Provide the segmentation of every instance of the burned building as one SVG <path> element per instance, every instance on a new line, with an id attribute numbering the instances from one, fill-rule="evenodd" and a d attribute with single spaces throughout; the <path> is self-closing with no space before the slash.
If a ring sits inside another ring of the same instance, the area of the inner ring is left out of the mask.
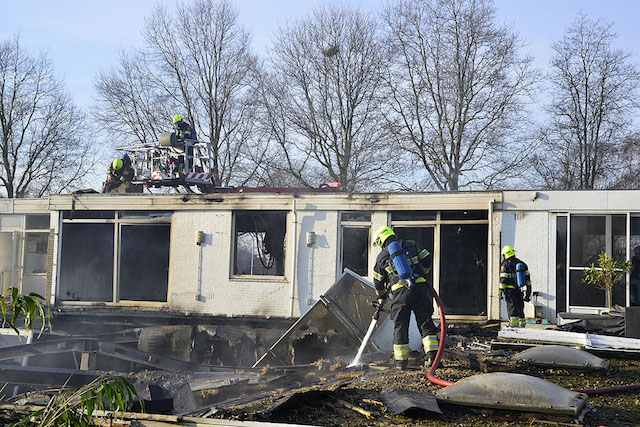
<path id="1" fill-rule="evenodd" d="M 640 214 L 637 191 L 530 191 L 367 194 L 304 191 L 290 192 L 234 192 L 202 195 L 98 195 L 55 195 L 40 200 L 4 200 L 0 205 L 0 254 L 2 287 L 16 286 L 24 293 L 33 291 L 43 294 L 58 316 L 74 315 L 122 318 L 123 314 L 146 318 L 183 319 L 229 319 L 262 322 L 267 320 L 284 328 L 309 310 L 347 268 L 366 279 L 370 279 L 376 254 L 370 244 L 371 234 L 380 226 L 391 225 L 400 238 L 418 239 L 432 255 L 431 278 L 451 320 L 475 321 L 501 318 L 498 288 L 501 245 L 511 244 L 530 267 L 535 298 L 526 306 L 526 315 L 556 320 L 558 312 L 603 312 L 605 292 L 583 285 L 580 276 L 592 257 L 604 251 L 621 260 L 629 260 L 640 243 Z M 630 280 L 614 290 L 614 302 L 623 306 L 631 305 Z"/>

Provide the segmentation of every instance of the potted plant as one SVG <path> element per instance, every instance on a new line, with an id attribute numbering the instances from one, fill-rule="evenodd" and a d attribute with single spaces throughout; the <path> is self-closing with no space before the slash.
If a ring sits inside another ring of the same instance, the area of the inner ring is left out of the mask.
<path id="1" fill-rule="evenodd" d="M 602 290 L 606 291 L 606 300 L 607 308 L 611 311 L 612 305 L 612 290 L 615 285 L 621 281 L 632 268 L 632 264 L 627 261 L 620 263 L 615 260 L 604 252 L 598 255 L 597 262 L 591 264 L 589 268 L 584 268 L 584 277 L 583 282 Z"/>

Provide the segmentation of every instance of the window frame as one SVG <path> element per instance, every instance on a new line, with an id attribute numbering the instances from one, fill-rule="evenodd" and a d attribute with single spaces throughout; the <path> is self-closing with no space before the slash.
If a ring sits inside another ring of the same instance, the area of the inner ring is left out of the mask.
<path id="1" fill-rule="evenodd" d="M 252 281 L 281 282 L 287 282 L 287 274 L 291 257 L 287 248 L 290 239 L 290 219 L 291 211 L 279 209 L 271 210 L 258 210 L 249 209 L 245 210 L 232 210 L 231 235 L 229 276 L 229 280 Z M 243 274 L 236 274 L 237 252 L 237 217 L 239 213 L 258 212 L 262 214 L 267 213 L 275 213 L 284 214 L 284 221 L 285 233 L 283 241 L 284 248 L 283 265 L 283 275 L 277 275 Z"/>
<path id="2" fill-rule="evenodd" d="M 337 278 L 344 270 L 344 229 L 368 229 L 368 235 L 366 243 L 367 249 L 367 258 L 366 275 L 360 276 L 371 281 L 372 261 L 371 263 L 372 253 L 371 243 L 372 233 L 371 224 L 372 226 L 371 216 L 372 216 L 370 211 L 363 211 L 362 213 L 369 215 L 369 220 L 358 221 L 354 220 L 350 220 L 342 221 L 343 214 L 356 213 L 361 213 L 358 211 L 338 211 L 339 225 L 339 241 L 337 259 L 338 260 L 337 267 Z"/>
<path id="3" fill-rule="evenodd" d="M 626 247 L 625 254 L 625 261 L 630 261 L 630 238 L 631 232 L 630 228 L 631 216 L 640 216 L 629 212 L 589 212 L 571 213 L 567 213 L 566 259 L 565 262 L 566 268 L 565 285 L 566 283 L 565 298 L 565 306 L 567 312 L 582 313 L 591 313 L 595 311 L 599 313 L 609 310 L 605 305 L 600 306 L 572 305 L 570 297 L 571 295 L 571 272 L 581 272 L 588 267 L 582 266 L 572 266 L 571 261 L 572 247 L 571 243 L 572 217 L 605 217 L 605 253 L 610 256 L 613 256 L 613 222 L 612 220 L 614 216 L 625 216 L 625 243 Z M 630 302 L 629 272 L 625 278 L 625 306 L 629 306 Z"/>
<path id="4" fill-rule="evenodd" d="M 150 214 L 150 218 L 127 218 L 125 214 L 129 211 L 122 211 L 126 218 L 120 217 L 121 211 L 114 211 L 114 218 L 84 218 L 72 219 L 66 218 L 66 211 L 61 211 L 59 218 L 59 235 L 57 245 L 58 251 L 55 292 L 56 303 L 64 305 L 90 305 L 125 306 L 164 307 L 168 307 L 170 303 L 171 287 L 171 257 L 173 246 L 173 237 L 174 229 L 172 211 L 146 211 Z M 60 294 L 60 287 L 62 247 L 62 241 L 64 237 L 64 226 L 68 224 L 114 224 L 113 271 L 112 301 L 79 301 L 63 300 Z M 119 300 L 121 236 L 121 226 L 150 225 L 169 226 L 169 267 L 167 273 L 167 296 L 166 301 Z M 152 217 L 153 213 L 164 216 Z"/>

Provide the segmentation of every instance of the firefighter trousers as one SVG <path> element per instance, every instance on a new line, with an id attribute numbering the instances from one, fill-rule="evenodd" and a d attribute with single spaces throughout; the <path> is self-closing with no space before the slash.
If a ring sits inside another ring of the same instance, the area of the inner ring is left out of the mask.
<path id="1" fill-rule="evenodd" d="M 510 320 L 510 324 L 514 323 L 514 319 L 519 319 L 519 323 L 524 323 L 524 302 L 523 298 L 522 293 L 520 289 L 512 288 L 506 288 L 501 290 L 505 299 L 508 315 Z"/>
<path id="2" fill-rule="evenodd" d="M 434 323 L 432 319 L 433 311 L 432 296 L 429 292 L 425 283 L 419 283 L 413 285 L 411 289 L 403 287 L 393 292 L 393 299 L 390 313 L 390 317 L 394 324 L 394 344 L 399 345 L 408 345 L 409 341 L 408 333 L 411 314 L 412 310 L 415 315 L 418 328 L 423 339 L 429 335 L 436 335 L 437 331 Z"/>

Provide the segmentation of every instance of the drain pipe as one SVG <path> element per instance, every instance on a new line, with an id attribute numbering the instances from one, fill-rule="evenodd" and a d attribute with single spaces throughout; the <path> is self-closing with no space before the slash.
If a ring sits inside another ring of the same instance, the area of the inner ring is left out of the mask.
<path id="1" fill-rule="evenodd" d="M 298 238 L 297 233 L 297 219 L 296 204 L 296 200 L 297 199 L 293 198 L 292 208 L 293 220 L 293 244 L 292 253 L 293 253 L 291 265 L 291 290 L 290 313 L 290 317 L 293 318 L 294 316 L 295 296 L 296 280 L 297 251 L 297 242 Z"/>

